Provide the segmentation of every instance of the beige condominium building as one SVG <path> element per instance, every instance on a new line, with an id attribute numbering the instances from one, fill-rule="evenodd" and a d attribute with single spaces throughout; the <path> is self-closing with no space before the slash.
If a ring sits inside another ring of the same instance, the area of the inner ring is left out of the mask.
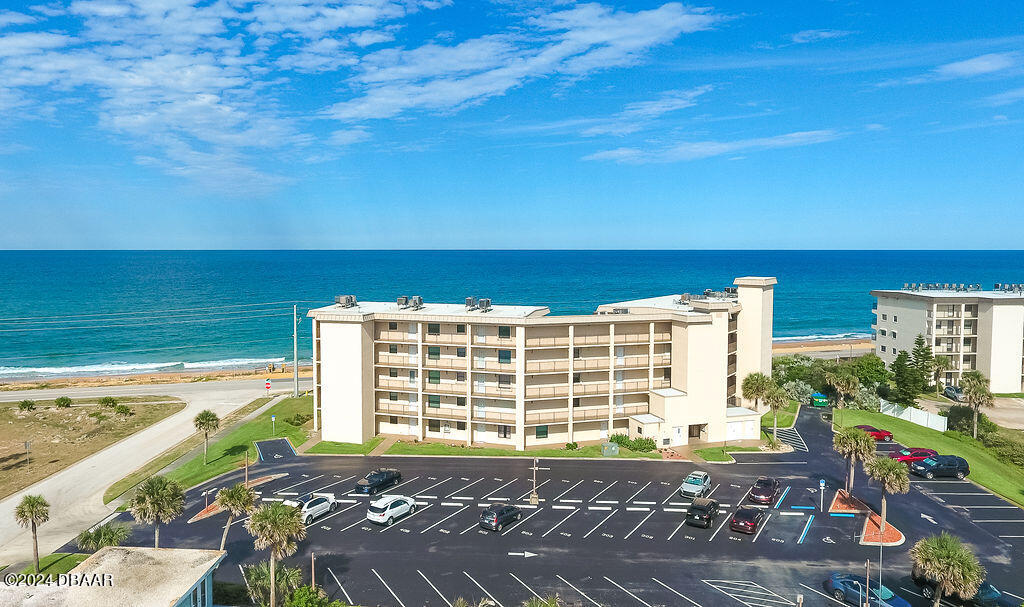
<path id="1" fill-rule="evenodd" d="M 749 372 L 770 373 L 774 278 L 744 277 L 725 291 L 666 296 L 602 305 L 589 315 L 551 315 L 545 306 L 493 305 L 486 299 L 467 298 L 465 304 L 423 302 L 420 297 L 402 297 L 393 302 L 358 302 L 354 296 L 339 296 L 334 305 L 310 310 L 314 343 L 315 411 L 324 441 L 363 442 L 378 434 L 400 435 L 416 439 L 442 439 L 472 445 L 505 445 L 521 450 L 535 446 L 600 441 L 615 433 L 654 438 L 659 446 L 760 438 L 759 413 L 740 398 L 738 385 Z"/>
<path id="2" fill-rule="evenodd" d="M 872 335 L 876 353 L 889 365 L 900 351 L 911 352 L 917 335 L 924 335 L 935 356 L 946 357 L 951 364 L 942 381 L 946 385 L 957 385 L 963 372 L 977 370 L 990 379 L 990 389 L 996 393 L 1015 393 L 1024 391 L 1024 284 L 996 284 L 994 290 L 982 290 L 980 284 L 909 283 L 903 289 L 870 291 L 876 299 L 873 309 L 875 316 Z"/>

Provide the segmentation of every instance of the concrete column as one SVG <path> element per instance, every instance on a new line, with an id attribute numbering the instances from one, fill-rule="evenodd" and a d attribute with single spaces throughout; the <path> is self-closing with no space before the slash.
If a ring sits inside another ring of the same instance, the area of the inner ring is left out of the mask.
<path id="1" fill-rule="evenodd" d="M 312 355 L 313 363 L 313 430 L 318 431 L 320 427 L 320 386 L 321 382 L 320 373 L 320 344 L 317 336 L 319 320 L 313 319 L 311 324 L 313 351 Z M 375 402 L 370 404 L 371 408 L 375 408 Z"/>
<path id="2" fill-rule="evenodd" d="M 426 357 L 426 353 L 424 347 L 424 334 L 425 328 L 423 323 L 416 323 L 417 327 L 417 339 L 418 343 L 417 360 L 417 413 L 418 428 L 417 433 L 418 439 L 422 441 L 425 437 L 425 429 L 424 425 L 423 412 L 425 404 L 423 391 L 424 375 L 423 361 Z"/>
<path id="3" fill-rule="evenodd" d="M 466 344 L 466 438 L 466 446 L 472 446 L 474 428 L 472 422 L 472 409 L 473 405 L 472 398 L 473 373 L 472 344 L 472 336 L 473 326 L 467 323 L 466 328 L 467 343 Z"/>
<path id="4" fill-rule="evenodd" d="M 615 390 L 615 327 L 614 323 L 609 323 L 609 338 L 610 340 L 608 353 L 609 361 L 609 370 L 608 375 L 609 379 L 608 396 L 608 432 L 609 438 L 613 433 L 613 429 Z"/>
<path id="5" fill-rule="evenodd" d="M 574 368 L 574 325 L 569 325 L 569 350 L 568 377 L 569 381 L 568 394 L 568 421 L 567 432 L 568 442 L 575 442 L 573 437 L 574 431 L 574 384 L 573 380 Z"/>
<path id="6" fill-rule="evenodd" d="M 516 450 L 525 450 L 526 445 L 525 410 L 525 325 L 515 326 L 515 356 L 516 360 L 515 373 L 516 436 L 517 434 Z"/>
<path id="7" fill-rule="evenodd" d="M 655 322 L 649 322 L 649 362 L 648 369 L 649 373 L 648 382 L 648 390 L 654 389 L 653 383 L 654 379 L 654 367 L 653 358 L 655 354 L 654 336 L 655 330 Z"/>

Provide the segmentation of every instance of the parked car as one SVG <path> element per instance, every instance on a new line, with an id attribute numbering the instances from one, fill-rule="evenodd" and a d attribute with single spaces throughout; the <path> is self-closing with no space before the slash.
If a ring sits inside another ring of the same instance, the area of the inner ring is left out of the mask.
<path id="1" fill-rule="evenodd" d="M 308 525 L 316 518 L 329 512 L 333 512 L 338 506 L 335 497 L 333 493 L 310 493 L 293 499 L 287 499 L 283 501 L 284 504 L 298 508 L 302 513 L 303 524 Z"/>
<path id="2" fill-rule="evenodd" d="M 893 440 L 893 436 L 892 433 L 886 430 L 879 429 L 869 425 L 857 425 L 855 427 L 865 432 L 870 436 L 877 441 L 884 441 L 888 442 Z"/>
<path id="3" fill-rule="evenodd" d="M 711 527 L 717 517 L 720 513 L 719 505 L 717 501 L 707 498 L 695 498 L 686 512 L 685 523 L 692 526 L 702 527 L 706 529 Z"/>
<path id="4" fill-rule="evenodd" d="M 958 596 L 952 596 L 944 597 L 944 604 L 951 604 L 969 607 L 1019 607 L 1020 601 L 1015 602 L 1002 593 L 995 587 L 985 580 L 979 587 L 974 596 L 965 599 Z M 936 589 L 936 584 L 934 580 L 922 574 L 918 568 L 914 567 L 911 573 L 912 580 L 920 589 L 923 596 L 930 600 L 934 600 Z"/>
<path id="5" fill-rule="evenodd" d="M 764 517 L 764 510 L 751 507 L 740 507 L 733 516 L 730 522 L 730 530 L 750 534 L 754 534 Z"/>
<path id="6" fill-rule="evenodd" d="M 706 472 L 700 471 L 696 471 L 689 474 L 677 490 L 682 497 L 703 497 L 711 492 L 711 476 Z"/>
<path id="7" fill-rule="evenodd" d="M 871 580 L 865 588 L 865 577 L 861 575 L 846 574 L 835 572 L 825 581 L 823 585 L 827 593 L 837 601 L 853 605 L 862 605 L 865 592 L 869 593 L 869 606 L 874 607 L 912 607 L 909 602 L 898 596 L 885 586 L 879 584 L 878 580 Z"/>
<path id="8" fill-rule="evenodd" d="M 778 479 L 771 477 L 762 476 L 757 479 L 748 493 L 748 499 L 753 502 L 761 504 L 769 504 L 773 502 L 778 494 L 780 489 L 780 483 Z"/>
<path id="9" fill-rule="evenodd" d="M 397 519 L 415 512 L 416 508 L 415 500 L 411 497 L 396 495 L 388 495 L 371 502 L 367 512 L 367 520 L 378 524 L 382 524 L 388 526 L 392 525 Z"/>
<path id="10" fill-rule="evenodd" d="M 357 481 L 354 488 L 354 493 L 366 494 L 373 495 L 384 489 L 397 485 L 401 482 L 401 474 L 399 470 L 392 468 L 380 468 L 370 472 L 363 478 Z"/>
<path id="11" fill-rule="evenodd" d="M 889 457 L 909 465 L 914 462 L 920 461 L 930 457 L 939 455 L 936 450 L 924 448 L 913 447 L 906 448 L 890 453 Z"/>
<path id="12" fill-rule="evenodd" d="M 521 519 L 522 515 L 521 509 L 514 505 L 496 503 L 490 505 L 481 512 L 479 523 L 480 526 L 494 531 L 502 531 L 505 525 Z"/>
<path id="13" fill-rule="evenodd" d="M 963 457 L 948 455 L 937 455 L 914 463 L 910 464 L 910 472 L 927 479 L 931 479 L 937 477 L 953 477 L 961 479 L 970 474 L 970 468 L 968 463 Z"/>
<path id="14" fill-rule="evenodd" d="M 947 386 L 943 391 L 943 395 L 947 398 L 953 401 L 958 402 L 962 402 L 963 398 L 963 389 L 959 386 Z"/>

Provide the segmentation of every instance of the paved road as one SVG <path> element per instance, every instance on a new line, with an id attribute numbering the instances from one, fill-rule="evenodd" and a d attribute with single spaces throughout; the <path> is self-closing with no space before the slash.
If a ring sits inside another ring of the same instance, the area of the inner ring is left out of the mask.
<path id="1" fill-rule="evenodd" d="M 818 480 L 826 480 L 825 507 L 843 481 L 844 464 L 831 450 L 831 431 L 814 410 L 803 410 L 796 428 L 808 450 L 778 455 L 736 453 L 737 464 L 701 466 L 712 474 L 713 494 L 725 511 L 709 530 L 681 525 L 688 502 L 675 491 L 683 477 L 698 466 L 690 462 L 572 460 L 542 459 L 539 474 L 540 507 L 530 509 L 531 459 L 297 456 L 279 444 L 260 443 L 264 458 L 249 474 L 284 473 L 288 475 L 259 488 L 262 500 L 281 500 L 307 491 L 332 491 L 342 501 L 336 511 L 313 522 L 288 565 L 302 567 L 308 580 L 310 553 L 317 555 L 317 582 L 333 596 L 354 604 L 450 607 L 456 597 L 493 599 L 498 605 L 511 607 L 534 595 L 555 594 L 583 605 L 788 606 L 802 593 L 807 605 L 837 605 L 816 593 L 830 571 L 862 571 L 864 559 L 876 560 L 879 549 L 858 544 L 864 517 L 833 517 L 819 512 Z M 1021 595 L 1024 590 L 1013 571 L 1024 557 L 1024 544 L 1011 536 L 1024 520 L 1022 511 L 999 508 L 1001 501 L 965 482 L 915 482 L 910 494 L 889 500 L 889 519 L 908 536 L 905 545 L 885 549 L 885 582 L 919 606 L 927 605 L 910 580 L 907 552 L 916 539 L 946 528 L 968 539 L 987 567 L 994 584 Z M 403 473 L 402 483 L 386 492 L 415 498 L 418 510 L 387 528 L 365 521 L 367 497 L 350 493 L 355 480 L 375 466 L 398 467 Z M 240 473 L 231 473 L 188 492 L 184 516 L 161 529 L 162 546 L 216 548 L 225 519 L 221 515 L 189 525 L 186 521 L 206 504 L 200 492 L 238 483 Z M 764 508 L 765 519 L 755 536 L 731 532 L 726 522 L 759 474 L 779 477 L 784 490 L 774 503 Z M 217 573 L 218 580 L 241 582 L 240 565 L 266 560 L 265 552 L 256 553 L 242 519 L 229 532 L 227 557 Z M 506 501 L 523 506 L 523 519 L 498 533 L 479 530 L 477 520 L 483 504 Z M 152 530 L 123 514 L 119 520 L 133 525 L 132 545 L 152 545 Z M 878 509 L 879 491 L 859 473 L 856 493 Z M 895 447 L 882 443 L 880 451 Z"/>
<path id="2" fill-rule="evenodd" d="M 43 400 L 65 395 L 73 397 L 101 396 L 170 395 L 188 402 L 185 409 L 151 426 L 0 502 L 0 564 L 19 563 L 31 558 L 31 534 L 14 524 L 13 511 L 24 494 L 41 494 L 50 502 L 51 520 L 39 528 L 39 552 L 45 555 L 55 550 L 112 512 L 102 501 L 102 496 L 107 487 L 170 447 L 194 433 L 193 418 L 201 410 L 210 409 L 222 417 L 266 393 L 263 380 L 227 380 L 200 383 L 166 384 L 7 392 L 0 393 L 0 400 L 29 398 Z M 292 389 L 291 380 L 275 381 L 272 390 L 278 392 Z"/>

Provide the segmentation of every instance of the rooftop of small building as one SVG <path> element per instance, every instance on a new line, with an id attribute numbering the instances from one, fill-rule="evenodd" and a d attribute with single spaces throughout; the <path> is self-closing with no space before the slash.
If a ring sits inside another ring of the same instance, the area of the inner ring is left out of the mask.
<path id="1" fill-rule="evenodd" d="M 943 299 L 968 299 L 972 298 L 998 300 L 1011 300 L 1024 299 L 1024 284 L 1015 285 L 1011 288 L 1003 288 L 986 290 L 976 285 L 964 285 L 963 289 L 953 285 L 937 287 L 921 286 L 896 289 L 885 289 L 873 290 L 869 293 L 874 297 L 885 296 L 914 296 L 922 298 Z"/>
<path id="2" fill-rule="evenodd" d="M 400 305 L 396 302 L 357 301 L 353 306 L 346 306 L 337 303 L 310 310 L 310 313 L 319 312 L 349 315 L 388 314 L 408 314 L 422 316 L 455 316 L 478 317 L 523 318 L 548 315 L 550 311 L 547 306 L 537 306 L 492 304 L 486 312 L 478 308 L 470 308 L 462 303 L 439 303 L 424 301 L 421 306 Z"/>

